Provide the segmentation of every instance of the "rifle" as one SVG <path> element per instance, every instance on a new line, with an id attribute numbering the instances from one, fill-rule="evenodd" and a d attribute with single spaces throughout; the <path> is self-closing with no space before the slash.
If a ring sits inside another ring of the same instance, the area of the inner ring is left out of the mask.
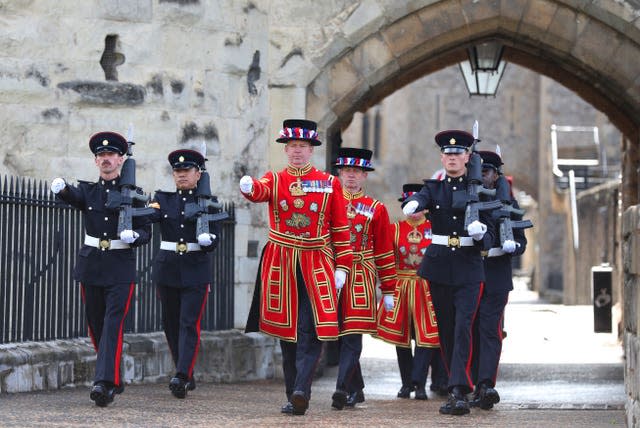
<path id="1" fill-rule="evenodd" d="M 464 227 L 466 231 L 469 225 L 474 221 L 479 221 L 479 212 L 489 210 L 500 208 L 502 204 L 499 200 L 495 200 L 480 202 L 480 194 L 491 196 L 495 195 L 495 190 L 483 187 L 482 182 L 482 161 L 481 157 L 475 148 L 476 144 L 481 141 L 478 138 L 478 123 L 476 120 L 473 126 L 473 133 L 474 141 L 472 145 L 472 150 L 467 167 L 467 187 L 466 191 L 454 191 L 453 196 L 452 207 L 457 208 L 465 207 L 465 218 Z"/>
<path id="2" fill-rule="evenodd" d="M 132 156 L 132 146 L 134 142 L 128 141 L 127 159 L 124 162 L 120 172 L 119 191 L 113 191 L 109 192 L 106 204 L 107 208 L 119 211 L 118 225 L 117 229 L 118 235 L 124 230 L 133 230 L 132 219 L 134 217 L 149 215 L 153 213 L 154 209 L 146 206 L 149 198 L 143 194 L 138 192 L 135 175 L 136 164 Z M 130 141 L 131 128 L 130 128 L 128 138 Z"/>
<path id="3" fill-rule="evenodd" d="M 209 175 L 206 171 L 202 171 L 201 176 L 197 184 L 195 195 L 197 199 L 197 203 L 190 202 L 185 205 L 185 218 L 191 221 L 196 220 L 196 237 L 203 233 L 210 234 L 209 222 L 221 221 L 229 217 L 228 213 L 223 211 L 214 213 L 210 213 L 210 209 L 219 210 L 223 209 L 223 205 L 214 200 L 211 192 Z"/>
<path id="4" fill-rule="evenodd" d="M 501 246 L 507 240 L 514 241 L 513 229 L 525 229 L 533 227 L 531 220 L 511 220 L 511 215 L 513 214 L 523 216 L 525 211 L 513 207 L 511 202 L 510 187 L 509 183 L 504 175 L 500 175 L 496 183 L 496 199 L 502 202 L 502 207 L 495 212 L 500 222 L 499 229 Z"/>

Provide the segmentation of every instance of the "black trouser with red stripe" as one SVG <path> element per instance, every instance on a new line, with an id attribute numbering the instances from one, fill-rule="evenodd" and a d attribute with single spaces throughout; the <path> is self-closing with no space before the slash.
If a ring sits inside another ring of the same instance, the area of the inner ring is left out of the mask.
<path id="1" fill-rule="evenodd" d="M 482 290 L 482 283 L 478 282 L 458 285 L 453 285 L 430 282 L 430 289 L 438 326 L 441 349 L 445 366 L 448 372 L 448 389 L 458 386 L 464 394 L 472 391 L 474 386 L 471 377 L 470 369 L 472 356 L 472 328 Z"/>
<path id="2" fill-rule="evenodd" d="M 94 384 L 98 382 L 106 382 L 115 385 L 121 385 L 120 370 L 124 325 L 126 315 L 129 309 L 134 291 L 134 283 L 105 286 L 86 285 L 81 284 L 82 295 L 85 303 L 90 336 L 97 354 Z"/>
<path id="3" fill-rule="evenodd" d="M 190 287 L 181 287 L 157 286 L 158 295 L 162 304 L 162 324 L 177 372 L 190 379 L 192 377 L 200 341 L 201 321 L 209 290 L 209 284 Z"/>
<path id="4" fill-rule="evenodd" d="M 508 301 L 509 291 L 503 291 L 495 293 L 485 291 L 481 299 L 477 317 L 474 323 L 474 331 L 473 350 L 474 354 L 472 371 L 474 380 L 477 384 L 484 383 L 490 387 L 495 387 L 498 367 L 502 349 L 502 332 L 504 312 L 506 305 Z"/>

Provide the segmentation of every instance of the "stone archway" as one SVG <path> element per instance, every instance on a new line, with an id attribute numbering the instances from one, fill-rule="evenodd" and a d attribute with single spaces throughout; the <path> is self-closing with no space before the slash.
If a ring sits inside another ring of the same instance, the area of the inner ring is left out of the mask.
<path id="1" fill-rule="evenodd" d="M 625 325 L 626 381 L 629 391 L 636 391 L 628 402 L 628 421 L 633 421 L 640 412 L 638 404 L 640 382 L 634 374 L 638 361 L 638 279 L 640 272 L 634 250 L 640 231 L 638 227 L 638 190 L 637 165 L 639 160 L 640 124 L 640 30 L 634 22 L 634 13 L 625 2 L 583 3 L 564 0 L 526 0 L 503 2 L 497 0 L 481 2 L 440 1 L 413 8 L 400 5 L 377 16 L 371 16 L 352 35 L 352 44 L 345 48 L 343 38 L 325 50 L 336 54 L 327 56 L 323 64 L 315 64 L 320 71 L 306 87 L 306 116 L 317 119 L 329 140 L 348 125 L 356 111 L 364 111 L 394 91 L 419 78 L 465 59 L 465 47 L 486 39 L 498 39 L 506 46 L 504 59 L 545 75 L 563 84 L 606 115 L 624 136 L 621 149 L 623 153 L 622 207 L 626 212 L 623 219 L 621 235 L 617 239 L 623 248 L 622 256 L 625 290 L 623 297 Z M 335 148 L 335 142 L 327 148 L 327 162 Z M 550 204 L 548 199 L 539 203 Z"/>
<path id="2" fill-rule="evenodd" d="M 387 15 L 406 12 L 394 21 L 371 18 L 371 28 L 353 46 L 328 59 L 306 91 L 306 109 L 308 117 L 317 118 L 321 127 L 330 136 L 348 124 L 354 112 L 363 111 L 396 90 L 422 76 L 459 62 L 465 58 L 464 48 L 484 39 L 494 38 L 506 45 L 504 60 L 518 64 L 550 77 L 565 85 L 608 116 L 634 146 L 638 143 L 640 124 L 640 85 L 637 80 L 640 63 L 640 30 L 631 23 L 632 15 L 625 16 L 623 6 L 590 4 L 588 8 L 577 8 L 569 2 L 560 0 L 541 2 L 531 0 L 512 2 L 472 2 L 461 4 L 456 1 L 444 1 L 411 10 L 398 6 L 398 11 L 386 11 Z M 623 185 L 624 208 L 637 203 L 637 180 L 630 175 Z M 637 159 L 637 151 L 630 146 L 624 161 L 629 168 Z"/>

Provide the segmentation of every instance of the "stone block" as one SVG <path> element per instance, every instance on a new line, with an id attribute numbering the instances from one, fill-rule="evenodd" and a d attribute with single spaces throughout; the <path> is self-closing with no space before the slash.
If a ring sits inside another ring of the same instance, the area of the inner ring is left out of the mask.
<path id="1" fill-rule="evenodd" d="M 471 0 L 462 2 L 461 12 L 464 14 L 464 21 L 465 29 L 464 34 L 473 34 L 473 38 L 481 38 L 487 35 L 495 34 L 499 30 L 502 20 L 500 16 L 500 6 L 501 2 L 497 0 L 478 2 Z M 451 20 L 454 24 L 461 21 Z M 458 37 L 462 31 L 457 31 Z M 449 14 L 456 13 L 453 11 L 449 11 Z"/>
<path id="2" fill-rule="evenodd" d="M 235 246 L 235 252 L 236 256 L 242 257 L 246 257 L 248 241 L 251 235 L 250 231 L 254 228 L 248 225 L 242 225 L 238 223 L 235 228 L 235 240 L 234 238 Z"/>
<path id="3" fill-rule="evenodd" d="M 229 352 L 228 343 L 224 340 L 210 332 L 202 332 L 200 349 L 196 366 L 203 380 L 214 382 L 229 382 L 232 376 L 229 367 L 230 363 L 228 355 Z"/>
<path id="4" fill-rule="evenodd" d="M 151 21 L 153 14 L 153 5 L 152 0 L 99 0 L 97 3 L 97 12 L 100 17 L 106 19 L 121 20 L 137 22 L 147 22 Z"/>
<path id="5" fill-rule="evenodd" d="M 626 209 L 623 214 L 622 221 L 622 235 L 624 239 L 630 234 L 640 229 L 640 205 L 635 205 Z"/>
<path id="6" fill-rule="evenodd" d="M 259 262 L 259 258 L 246 258 L 246 257 L 238 261 L 240 262 L 236 265 L 235 277 L 235 281 L 240 283 L 253 284 L 255 280 Z M 259 246 L 259 254 L 262 250 L 264 244 Z"/>
<path id="7" fill-rule="evenodd" d="M 423 32 L 425 40 L 434 40 L 443 37 L 448 38 L 452 37 L 456 38 L 467 34 L 465 18 L 460 7 L 456 4 L 448 2 L 441 2 L 437 4 L 423 9 L 416 14 L 423 25 Z"/>
<path id="8" fill-rule="evenodd" d="M 547 28 L 547 32 L 543 39 L 547 43 L 559 51 L 563 51 L 566 52 L 571 51 L 572 46 L 575 44 L 578 33 L 578 24 L 579 18 L 577 13 L 571 9 L 562 7 L 558 7 L 555 14 Z"/>
<path id="9" fill-rule="evenodd" d="M 372 33 L 376 33 L 381 26 L 385 23 L 385 16 L 380 5 L 376 2 L 367 2 L 359 4 L 357 8 L 351 13 L 342 26 L 342 30 L 346 38 L 353 45 L 357 45 L 363 38 Z"/>
<path id="10" fill-rule="evenodd" d="M 275 364 L 274 357 L 275 348 L 280 349 L 276 339 L 259 333 L 248 333 L 247 336 L 253 338 L 254 353 L 254 372 L 247 375 L 249 377 L 253 379 L 270 379 L 274 377 L 274 368 Z"/>
<path id="11" fill-rule="evenodd" d="M 623 311 L 625 314 L 629 311 L 633 311 L 637 314 L 638 310 L 633 307 L 637 305 L 640 293 L 639 291 L 639 281 L 637 276 L 628 274 L 624 276 L 623 283 L 622 295 Z M 629 317 L 625 315 L 623 318 L 624 325 L 623 326 L 625 331 L 635 334 L 639 331 L 638 326 L 638 319 Z"/>
<path id="12" fill-rule="evenodd" d="M 516 32 L 522 19 L 524 13 L 530 6 L 531 0 L 510 0 L 508 1 L 502 1 L 500 5 L 500 15 L 502 18 L 501 26 L 511 31 Z"/>
<path id="13" fill-rule="evenodd" d="M 92 81 L 71 81 L 59 83 L 57 87 L 65 91 L 70 90 L 76 92 L 80 97 L 80 101 L 91 104 L 106 105 L 113 105 L 130 106 L 142 104 L 146 93 L 144 88 L 139 85 L 120 83 Z"/>
<path id="14" fill-rule="evenodd" d="M 138 334 L 125 334 L 124 339 L 126 343 L 126 351 L 132 355 L 141 354 L 147 354 L 158 351 L 156 350 L 166 344 L 164 333 L 160 332 L 154 332 L 142 335 Z"/>
<path id="15" fill-rule="evenodd" d="M 307 117 L 310 117 L 317 121 L 321 119 L 326 112 L 328 103 L 330 82 L 328 72 L 321 72 L 308 87 L 306 98 L 306 113 Z"/>
<path id="16" fill-rule="evenodd" d="M 354 105 L 362 105 L 363 101 L 370 92 L 370 87 L 367 81 L 363 79 L 352 85 L 347 92 L 344 93 L 342 97 L 333 104 L 332 108 L 337 114 L 342 116 L 347 112 L 352 111 Z"/>
<path id="17" fill-rule="evenodd" d="M 628 86 L 633 86 L 638 82 L 640 82 L 640 59 L 636 53 L 637 46 L 627 41 L 622 41 L 610 61 L 608 73 L 615 77 L 622 84 Z"/>
<path id="18" fill-rule="evenodd" d="M 322 49 L 311 50 L 307 53 L 312 64 L 319 70 L 323 70 L 330 66 L 331 62 L 339 58 L 345 53 L 349 51 L 352 47 L 351 43 L 345 38 L 343 34 L 337 33 L 330 40 L 323 43 Z"/>
<path id="19" fill-rule="evenodd" d="M 397 20 L 412 13 L 415 13 L 430 8 L 435 4 L 442 3 L 438 0 L 408 0 L 403 2 L 391 1 L 385 1 L 380 3 L 380 6 L 383 10 L 383 14 L 385 17 L 387 23 L 395 22 Z"/>
<path id="20" fill-rule="evenodd" d="M 143 364 L 141 366 L 142 372 L 137 374 L 136 379 L 142 380 L 143 379 L 152 379 L 167 374 L 167 368 L 170 372 L 175 370 L 172 360 L 170 364 L 166 364 L 163 360 L 160 354 L 163 354 L 169 350 L 166 348 L 161 350 L 159 348 L 154 354 L 141 356 Z"/>
<path id="21" fill-rule="evenodd" d="M 94 355 L 93 357 L 80 359 L 80 360 L 75 362 L 73 370 L 73 376 L 75 384 L 90 384 L 93 378 L 94 378 L 95 370 L 96 357 Z"/>
<path id="22" fill-rule="evenodd" d="M 246 75 L 242 74 L 221 73 L 220 71 L 206 70 L 203 85 L 203 89 L 206 97 L 210 98 L 212 104 L 211 108 L 214 115 L 224 117 L 236 117 L 240 112 L 249 107 L 250 101 L 246 79 Z M 247 66 L 251 63 L 248 61 Z"/>
<path id="23" fill-rule="evenodd" d="M 529 34 L 533 35 L 535 40 L 544 39 L 557 11 L 558 7 L 555 2 L 544 0 L 538 0 L 534 3 L 530 3 L 530 7 L 527 7 L 522 17 L 521 27 L 531 27 Z M 533 30 L 535 27 L 537 35 Z"/>
<path id="24" fill-rule="evenodd" d="M 58 389 L 61 387 L 60 376 L 61 372 L 61 368 L 64 364 L 64 362 L 58 362 L 53 364 L 46 368 L 46 376 L 45 380 L 46 384 L 46 389 Z"/>
<path id="25" fill-rule="evenodd" d="M 589 18 L 578 37 L 571 53 L 580 61 L 586 65 L 591 67 L 597 72 L 605 74 L 610 62 L 620 43 L 620 38 L 609 29 L 599 22 Z"/>
<path id="26" fill-rule="evenodd" d="M 249 310 L 251 307 L 251 300 L 253 297 L 253 293 L 255 286 L 255 282 L 238 282 L 237 280 L 234 288 L 233 311 L 233 327 L 245 330 L 244 329 L 247 324 L 247 318 L 249 315 Z M 253 275 L 253 280 L 255 281 L 256 272 L 254 270 Z"/>
<path id="27" fill-rule="evenodd" d="M 637 335 L 626 331 L 624 335 L 625 367 L 625 379 L 626 391 L 628 396 L 628 400 L 635 401 L 636 403 L 640 401 L 640 376 L 637 375 L 640 373 L 640 341 Z"/>
<path id="28" fill-rule="evenodd" d="M 31 375 L 29 380 L 31 384 L 31 390 L 46 390 L 48 386 L 46 379 L 47 368 L 42 364 L 38 364 L 36 365 L 31 365 L 31 369 L 29 370 Z"/>
<path id="29" fill-rule="evenodd" d="M 268 85 L 270 89 L 270 96 L 276 91 L 280 89 L 303 89 L 314 79 L 321 70 L 307 58 L 303 56 L 302 50 L 300 54 L 291 55 L 289 58 L 283 57 L 280 63 L 276 64 L 272 59 L 273 70 L 267 74 L 268 78 Z M 287 117 L 290 115 L 272 114 L 273 117 Z M 281 106 L 287 110 L 291 110 L 291 106 Z M 299 51 L 295 47 L 292 51 Z M 273 105 L 274 99 L 269 101 Z M 291 54 L 290 50 L 287 55 Z"/>
<path id="30" fill-rule="evenodd" d="M 351 56 L 348 55 L 341 58 L 341 60 L 331 65 L 327 71 L 329 81 L 333 83 L 329 86 L 328 99 L 335 102 L 336 101 L 345 98 L 345 94 L 350 93 L 362 78 L 362 77 L 351 61 Z"/>
<path id="31" fill-rule="evenodd" d="M 349 55 L 352 63 L 359 74 L 369 81 L 371 80 L 371 75 L 386 67 L 388 63 L 395 62 L 394 57 L 389 47 L 379 34 L 374 34 L 358 45 Z M 384 77 L 387 77 L 389 72 L 387 71 Z"/>
<path id="32" fill-rule="evenodd" d="M 629 274 L 634 275 L 640 275 L 640 261 L 638 256 L 640 253 L 640 231 L 636 231 L 630 235 L 623 243 L 623 248 L 624 254 L 626 254 L 630 257 L 625 260 L 629 263 L 625 264 L 625 268 Z"/>
<path id="33" fill-rule="evenodd" d="M 382 36 L 389 47 L 390 51 L 397 57 L 413 49 L 424 41 L 424 31 L 422 23 L 418 17 L 411 15 L 398 21 L 381 31 Z"/>
<path id="34" fill-rule="evenodd" d="M 578 2 L 577 6 L 606 24 L 608 26 L 614 27 L 618 31 L 622 33 L 626 33 L 635 39 L 636 43 L 640 43 L 640 39 L 638 39 L 638 33 L 632 30 L 632 23 L 637 22 L 638 12 L 638 8 L 624 2 L 598 2 L 596 7 L 588 2 Z"/>

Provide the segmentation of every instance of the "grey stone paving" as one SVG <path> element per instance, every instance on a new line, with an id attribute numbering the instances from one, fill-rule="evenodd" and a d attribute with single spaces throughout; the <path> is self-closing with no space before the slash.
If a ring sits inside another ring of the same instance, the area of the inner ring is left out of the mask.
<path id="1" fill-rule="evenodd" d="M 504 342 L 503 363 L 497 386 L 503 400 L 491 411 L 473 409 L 470 415 L 456 417 L 439 415 L 438 410 L 444 399 L 430 395 L 429 401 L 405 400 L 394 398 L 400 384 L 394 348 L 377 340 L 365 337 L 362 363 L 366 385 L 366 402 L 355 409 L 339 411 L 332 410 L 330 405 L 336 374 L 336 367 L 326 368 L 323 377 L 314 382 L 311 404 L 307 415 L 294 417 L 280 414 L 279 410 L 284 401 L 283 382 L 279 380 L 226 384 L 201 383 L 185 400 L 177 400 L 170 395 L 166 383 L 127 386 L 126 392 L 107 408 L 98 408 L 88 399 L 88 388 L 82 387 L 50 392 L 7 394 L 0 396 L 0 426 L 15 427 L 43 426 L 52 427 L 125 426 L 162 427 L 166 426 L 219 427 L 243 426 L 376 427 L 431 427 L 593 427 L 625 426 L 624 409 L 625 394 L 622 373 L 622 352 L 614 334 L 593 334 L 590 308 L 585 306 L 546 305 L 527 300 L 526 295 L 516 293 L 509 304 L 506 316 L 507 337 Z"/>

